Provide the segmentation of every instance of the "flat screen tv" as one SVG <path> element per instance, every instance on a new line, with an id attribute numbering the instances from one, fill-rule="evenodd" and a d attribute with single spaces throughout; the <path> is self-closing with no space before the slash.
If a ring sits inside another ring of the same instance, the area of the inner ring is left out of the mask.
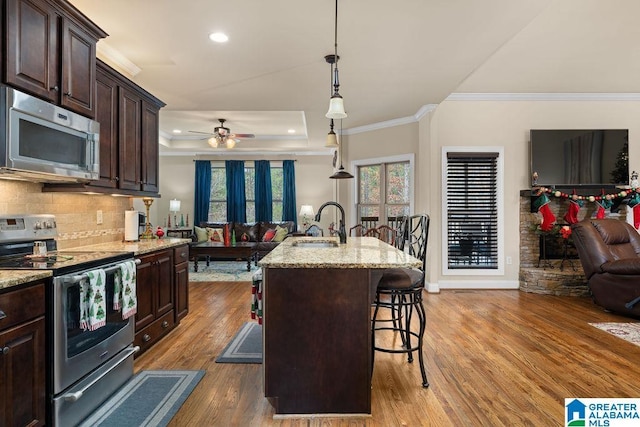
<path id="1" fill-rule="evenodd" d="M 557 186 L 561 187 L 578 186 L 609 187 L 628 185 L 629 181 L 628 156 L 628 130 L 624 129 L 540 130 L 531 129 L 530 134 L 530 141 L 531 177 L 535 171 L 538 175 L 537 184 L 544 186 Z"/>

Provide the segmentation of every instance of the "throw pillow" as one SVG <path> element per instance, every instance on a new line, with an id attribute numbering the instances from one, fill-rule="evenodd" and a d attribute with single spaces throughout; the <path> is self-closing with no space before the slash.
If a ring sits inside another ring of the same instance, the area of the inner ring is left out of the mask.
<path id="1" fill-rule="evenodd" d="M 275 229 L 275 235 L 273 239 L 274 242 L 282 242 L 288 234 L 288 229 L 286 228 L 280 227 L 278 224 Z"/>
<path id="2" fill-rule="evenodd" d="M 208 235 L 208 239 L 214 242 L 222 242 L 223 240 L 223 233 L 222 229 L 216 228 L 206 228 Z"/>
<path id="3" fill-rule="evenodd" d="M 268 229 L 264 234 L 263 238 L 263 242 L 271 242 L 274 238 L 276 234 L 276 230 L 272 229 Z"/>
<path id="4" fill-rule="evenodd" d="M 203 242 L 208 240 L 209 238 L 207 230 L 204 228 L 199 227 L 195 226 L 194 228 L 198 243 L 199 242 Z"/>

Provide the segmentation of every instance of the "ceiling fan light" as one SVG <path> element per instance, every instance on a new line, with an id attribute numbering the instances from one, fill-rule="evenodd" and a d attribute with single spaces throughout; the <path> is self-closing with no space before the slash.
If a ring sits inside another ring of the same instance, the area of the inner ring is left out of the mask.
<path id="1" fill-rule="evenodd" d="M 337 134 L 332 130 L 328 133 L 327 137 L 325 147 L 330 148 L 334 148 L 338 147 Z"/>
<path id="2" fill-rule="evenodd" d="M 347 114 L 345 112 L 343 98 L 339 95 L 334 94 L 331 98 L 328 112 L 326 113 L 326 117 L 332 119 L 342 119 L 347 117 Z"/>
<path id="3" fill-rule="evenodd" d="M 231 149 L 235 147 L 236 143 L 236 141 L 235 140 L 231 138 L 227 138 L 226 143 L 226 148 Z"/>
<path id="4" fill-rule="evenodd" d="M 212 137 L 207 140 L 209 145 L 214 148 L 217 148 L 218 146 L 218 141 L 216 137 Z"/>

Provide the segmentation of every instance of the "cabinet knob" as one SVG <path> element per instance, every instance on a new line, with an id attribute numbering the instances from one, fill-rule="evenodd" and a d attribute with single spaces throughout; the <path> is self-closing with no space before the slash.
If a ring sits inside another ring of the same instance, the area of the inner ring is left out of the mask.
<path id="1" fill-rule="evenodd" d="M 3 355 L 7 354 L 9 352 L 10 348 L 8 346 L 4 346 L 6 347 L 3 347 L 1 351 Z"/>
<path id="2" fill-rule="evenodd" d="M 168 321 L 166 321 L 166 320 L 162 322 L 161 326 L 166 329 L 169 326 Z"/>
<path id="3" fill-rule="evenodd" d="M 6 313 L 0 309 L 0 320 L 1 320 L 7 317 Z"/>
<path id="4" fill-rule="evenodd" d="M 70 91 L 65 93 L 66 96 L 71 97 L 72 95 L 72 94 Z"/>
<path id="5" fill-rule="evenodd" d="M 142 339 L 143 339 L 144 342 L 146 342 L 150 341 L 151 338 L 150 335 L 146 334 L 144 334 Z"/>
<path id="6" fill-rule="evenodd" d="M 51 86 L 50 90 L 55 91 L 57 92 L 59 89 L 60 88 L 56 85 L 52 87 Z"/>

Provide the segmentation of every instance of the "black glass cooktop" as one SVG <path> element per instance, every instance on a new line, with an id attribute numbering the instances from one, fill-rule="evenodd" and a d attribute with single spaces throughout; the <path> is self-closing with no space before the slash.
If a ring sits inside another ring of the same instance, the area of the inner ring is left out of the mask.
<path id="1" fill-rule="evenodd" d="M 118 261 L 133 257 L 132 252 L 87 252 L 60 251 L 49 253 L 45 256 L 22 255 L 13 257 L 9 257 L 0 259 L 0 270 L 15 269 L 30 269 L 62 270 L 90 268 L 104 264 Z"/>

